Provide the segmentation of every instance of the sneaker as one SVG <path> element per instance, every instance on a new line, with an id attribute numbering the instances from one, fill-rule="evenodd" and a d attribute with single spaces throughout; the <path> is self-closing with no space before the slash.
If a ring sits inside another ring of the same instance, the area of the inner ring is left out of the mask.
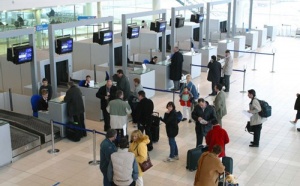
<path id="1" fill-rule="evenodd" d="M 175 160 L 179 160 L 178 154 L 176 157 L 175 155 L 173 159 Z"/>
<path id="2" fill-rule="evenodd" d="M 168 158 L 162 161 L 166 162 L 173 162 L 175 160 L 172 158 L 168 157 Z"/>
<path id="3" fill-rule="evenodd" d="M 290 121 L 291 124 L 297 124 L 293 121 Z"/>

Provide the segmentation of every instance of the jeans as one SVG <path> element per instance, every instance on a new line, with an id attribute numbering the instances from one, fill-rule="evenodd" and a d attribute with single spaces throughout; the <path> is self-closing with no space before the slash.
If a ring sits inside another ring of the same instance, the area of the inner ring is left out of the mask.
<path id="1" fill-rule="evenodd" d="M 178 156 L 178 150 L 177 145 L 175 140 L 175 136 L 174 138 L 170 138 L 169 136 L 168 140 L 169 138 L 170 152 L 169 158 L 170 157 L 171 158 L 175 158 L 173 157 Z"/>
<path id="2" fill-rule="evenodd" d="M 103 172 L 101 169 L 101 171 L 103 175 L 103 186 L 111 186 L 111 181 L 110 183 L 107 176 L 107 172 Z"/>
<path id="3" fill-rule="evenodd" d="M 225 84 L 224 82 L 225 89 L 225 92 L 229 92 L 230 86 L 230 75 L 224 75 L 224 80 Z"/>
<path id="4" fill-rule="evenodd" d="M 254 125 L 252 126 L 254 134 L 253 137 L 253 144 L 255 145 L 259 145 L 260 137 L 261 130 L 262 128 L 262 124 L 258 124 L 260 125 Z"/>
<path id="5" fill-rule="evenodd" d="M 111 128 L 110 123 L 110 115 L 107 111 L 106 109 L 102 109 L 102 111 L 104 119 L 104 131 L 106 131 L 110 129 Z"/>

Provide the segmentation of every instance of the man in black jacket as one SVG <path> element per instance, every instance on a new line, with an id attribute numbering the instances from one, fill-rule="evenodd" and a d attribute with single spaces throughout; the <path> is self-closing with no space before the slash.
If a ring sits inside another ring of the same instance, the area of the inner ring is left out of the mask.
<path id="1" fill-rule="evenodd" d="M 99 88 L 98 92 L 96 93 L 96 97 L 100 99 L 101 105 L 101 109 L 103 114 L 104 120 L 104 131 L 108 131 L 111 128 L 110 123 L 110 116 L 106 109 L 106 108 L 108 105 L 109 101 L 110 101 L 116 98 L 116 94 L 117 88 L 114 86 L 113 85 L 112 80 L 107 80 L 106 85 L 103 86 Z"/>
<path id="2" fill-rule="evenodd" d="M 85 125 L 84 112 L 85 112 L 84 105 L 82 97 L 82 93 L 78 87 L 74 84 L 75 83 L 71 81 L 69 82 L 68 83 L 68 89 L 64 98 L 64 102 L 68 103 L 67 104 L 67 108 L 68 114 L 70 117 L 73 117 L 73 121 L 78 123 L 78 126 L 84 129 L 85 129 Z M 86 131 L 81 131 L 82 136 L 87 136 L 87 135 Z"/>
<path id="3" fill-rule="evenodd" d="M 139 102 L 136 109 L 137 111 L 136 116 L 137 114 L 138 129 L 143 133 L 145 129 L 146 136 L 147 134 L 151 142 L 146 146 L 148 147 L 148 151 L 150 151 L 153 149 L 152 140 L 151 126 L 152 122 L 152 115 L 154 107 L 154 105 L 151 99 L 146 98 L 145 92 L 144 91 L 140 91 L 139 90 L 138 95 Z"/>
<path id="4" fill-rule="evenodd" d="M 117 82 L 117 88 L 118 90 L 122 90 L 124 94 L 124 100 L 128 100 L 131 93 L 130 88 L 130 84 L 128 78 L 124 75 L 123 70 L 119 69 L 118 71 L 117 69 L 117 74 L 114 74 L 113 77 L 113 81 Z"/>
<path id="5" fill-rule="evenodd" d="M 208 74 L 207 80 L 211 82 L 212 84 L 212 93 L 208 95 L 211 96 L 215 96 L 217 94 L 214 88 L 216 84 L 218 84 L 220 82 L 221 72 L 222 67 L 220 63 L 216 60 L 216 56 L 214 54 L 212 57 L 211 55 L 211 60 L 208 64 L 209 71 Z"/>
<path id="6" fill-rule="evenodd" d="M 199 98 L 201 99 L 198 99 L 198 103 L 195 107 L 193 112 L 192 113 L 192 118 L 196 121 L 196 125 L 195 128 L 197 141 L 196 146 L 197 147 L 200 145 L 202 145 L 203 140 L 203 136 L 204 138 L 208 132 L 208 131 L 212 129 L 212 126 L 211 121 L 214 119 L 216 119 L 216 114 L 214 108 L 210 105 L 209 105 L 207 101 L 206 102 L 203 98 Z"/>
<path id="7" fill-rule="evenodd" d="M 170 79 L 173 80 L 174 84 L 174 89 L 175 91 L 180 89 L 180 82 L 179 82 L 181 78 L 182 74 L 183 59 L 183 55 L 179 52 L 179 48 L 178 47 L 174 47 L 174 53 L 171 58 L 170 73 Z"/>

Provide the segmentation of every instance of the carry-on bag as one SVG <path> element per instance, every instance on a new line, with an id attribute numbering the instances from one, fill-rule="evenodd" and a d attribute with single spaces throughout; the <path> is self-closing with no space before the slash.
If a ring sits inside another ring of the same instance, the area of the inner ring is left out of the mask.
<path id="1" fill-rule="evenodd" d="M 208 150 L 208 146 L 205 146 L 201 145 L 193 149 L 188 150 L 187 154 L 187 158 L 186 169 L 191 170 L 189 171 L 193 171 L 197 169 L 198 165 L 198 161 L 203 152 L 207 151 Z"/>
<path id="2" fill-rule="evenodd" d="M 225 171 L 231 174 L 233 174 L 233 159 L 230 157 L 225 156 L 225 157 L 222 158 L 222 162 L 225 167 Z"/>
<path id="3" fill-rule="evenodd" d="M 153 120 L 150 130 L 151 130 L 152 138 L 152 142 L 156 143 L 157 142 L 159 141 L 160 126 L 158 125 L 160 125 L 160 121 L 159 114 L 158 112 L 153 112 L 152 116 Z"/>
<path id="4" fill-rule="evenodd" d="M 69 124 L 70 125 L 66 127 L 66 137 L 70 140 L 74 142 L 76 142 L 80 141 L 81 137 L 82 137 L 82 133 L 81 131 L 74 128 L 74 126 L 78 126 L 78 123 L 74 122 L 70 122 Z"/>

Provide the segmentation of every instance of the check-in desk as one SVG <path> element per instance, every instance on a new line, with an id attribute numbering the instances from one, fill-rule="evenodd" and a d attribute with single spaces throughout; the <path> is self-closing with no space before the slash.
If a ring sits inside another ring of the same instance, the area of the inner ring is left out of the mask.
<path id="1" fill-rule="evenodd" d="M 218 42 L 218 44 L 217 55 L 224 56 L 225 56 L 225 51 L 228 50 L 234 50 L 234 41 L 229 39 L 224 39 L 226 40 L 222 40 Z M 231 55 L 233 56 L 234 54 L 235 53 L 231 51 Z"/>
<path id="2" fill-rule="evenodd" d="M 241 35 L 240 36 L 236 36 L 233 38 L 234 42 L 234 50 L 241 51 L 245 51 L 246 39 L 246 37 Z M 235 52 L 234 55 L 235 58 L 238 58 L 243 56 L 245 54 L 242 52 Z"/>
<path id="3" fill-rule="evenodd" d="M 267 40 L 267 28 L 264 28 L 260 29 L 255 29 L 252 31 L 257 31 L 258 33 L 258 47 L 261 47 L 265 45 Z"/>
<path id="4" fill-rule="evenodd" d="M 200 56 L 202 56 L 201 63 L 202 66 L 207 66 L 210 60 L 211 60 L 211 56 L 213 55 L 217 56 L 217 47 L 211 46 L 207 46 L 203 47 L 199 50 L 202 55 Z M 207 70 L 207 68 L 203 67 L 205 68 L 201 68 L 201 70 L 202 72 L 206 72 Z"/>
<path id="5" fill-rule="evenodd" d="M 95 121 L 99 121 L 103 119 L 103 115 L 101 110 L 100 108 L 101 100 L 95 96 L 100 87 L 104 86 L 106 83 L 106 81 L 102 81 L 104 82 L 99 82 L 95 83 L 93 87 L 79 87 L 80 91 L 81 89 L 82 94 L 85 98 L 85 107 L 86 119 L 92 120 Z"/>
<path id="6" fill-rule="evenodd" d="M 170 78 L 170 66 L 171 62 L 167 60 L 159 62 L 158 62 L 155 64 L 146 64 L 147 68 L 149 68 L 155 70 L 155 77 L 157 81 L 155 81 L 155 88 L 164 90 L 168 90 L 174 87 L 173 81 Z"/>
<path id="7" fill-rule="evenodd" d="M 201 72 L 201 67 L 195 66 L 191 66 L 191 64 L 196 65 L 201 65 L 201 53 L 196 53 L 188 52 L 183 54 L 184 61 L 183 64 L 183 70 L 191 74 L 192 79 L 193 79 L 200 76 Z"/>
<path id="8" fill-rule="evenodd" d="M 133 91 L 134 85 L 133 79 L 135 78 L 139 78 L 140 79 L 140 83 L 143 87 L 156 88 L 155 86 L 155 82 L 156 78 L 157 78 L 155 74 L 155 70 L 148 68 L 146 69 L 138 69 L 129 72 L 129 79 L 131 90 L 132 91 Z M 155 93 L 155 90 L 145 89 L 144 90 L 146 94 L 146 97 L 149 98 L 154 97 Z"/>
<path id="9" fill-rule="evenodd" d="M 12 152 L 11 137 L 10 126 L 7 122 L 0 120 L 0 147 L 1 151 L 0 156 L 0 167 L 10 163 L 12 162 Z"/>
<path id="10" fill-rule="evenodd" d="M 48 110 L 50 117 L 53 121 L 59 122 L 65 124 L 66 124 L 70 121 L 67 114 L 67 103 L 63 102 L 64 98 L 64 96 L 61 96 L 50 100 L 48 104 Z M 60 133 L 61 137 L 65 137 L 66 135 L 65 130 L 65 126 L 57 124 L 53 124 L 60 128 Z"/>
<path id="11" fill-rule="evenodd" d="M 264 25 L 264 28 L 267 28 L 267 37 L 270 38 L 271 41 L 275 41 L 277 32 L 276 26 L 268 25 Z"/>
<path id="12" fill-rule="evenodd" d="M 258 46 L 258 32 L 256 31 L 250 31 L 246 33 L 246 45 L 247 45 L 251 46 L 251 50 L 256 50 Z"/>

